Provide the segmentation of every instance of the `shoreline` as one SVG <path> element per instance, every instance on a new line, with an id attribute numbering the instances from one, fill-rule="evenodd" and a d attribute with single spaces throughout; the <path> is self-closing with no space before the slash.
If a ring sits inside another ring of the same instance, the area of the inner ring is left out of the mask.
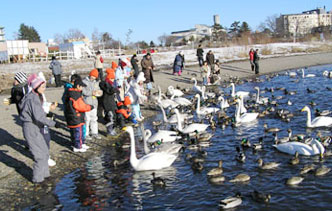
<path id="1" fill-rule="evenodd" d="M 16 108 L 14 105 L 9 106 L 5 106 L 1 103 L 0 108 L 1 115 L 4 119 L 0 123 L 0 134 L 2 138 L 0 148 L 1 157 L 0 164 L 0 192 L 1 198 L 0 203 L 2 207 L 8 207 L 12 209 L 21 208 L 32 204 L 49 194 L 51 194 L 56 183 L 65 175 L 84 165 L 88 158 L 110 147 L 115 143 L 116 139 L 107 140 L 105 136 L 105 126 L 99 123 L 99 129 L 103 139 L 88 143 L 93 147 L 85 153 L 72 153 L 71 146 L 68 130 L 52 128 L 52 137 L 50 155 L 58 164 L 54 167 L 50 167 L 51 175 L 51 179 L 46 189 L 39 187 L 34 187 L 29 180 L 32 174 L 31 167 L 33 163 L 31 153 L 24 148 L 23 143 L 24 140 L 21 127 L 18 124 Z M 332 53 L 318 53 L 311 54 L 261 59 L 260 62 L 261 75 L 269 74 L 287 70 L 319 65 L 332 64 Z M 171 68 L 166 70 L 162 69 L 157 72 L 154 72 L 155 86 L 160 85 L 164 92 L 169 85 L 187 88 L 192 86 L 190 79 L 196 74 L 200 82 L 201 80 L 198 65 L 185 68 L 182 76 L 173 76 Z M 228 62 L 222 64 L 222 81 L 230 79 L 226 75 L 243 79 L 257 76 L 250 70 L 249 60 L 243 61 Z M 58 101 L 60 104 L 63 88 L 48 88 L 46 91 L 46 96 L 49 102 Z M 143 114 L 147 119 L 156 115 L 158 111 L 150 109 L 150 106 L 145 106 L 142 109 Z M 55 112 L 57 121 L 63 122 L 63 112 L 58 108 Z M 0 97 L 0 102 L 9 94 L 2 94 Z M 157 92 L 155 88 L 153 92 Z"/>

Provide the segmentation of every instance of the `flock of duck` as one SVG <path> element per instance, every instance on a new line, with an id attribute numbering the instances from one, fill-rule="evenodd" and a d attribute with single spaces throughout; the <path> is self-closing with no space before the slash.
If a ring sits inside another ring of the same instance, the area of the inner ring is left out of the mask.
<path id="1" fill-rule="evenodd" d="M 130 164 L 135 171 L 154 171 L 169 167 L 176 161 L 181 152 L 190 152 L 185 155 L 185 159 L 194 171 L 201 172 L 204 168 L 204 161 L 207 156 L 205 148 L 210 146 L 213 133 L 217 127 L 224 129 L 229 126 L 236 127 L 255 125 L 260 119 L 267 116 L 279 119 L 286 124 L 295 116 L 288 109 L 279 109 L 280 100 L 288 98 L 287 106 L 292 106 L 291 96 L 297 94 L 282 87 L 268 88 L 262 90 L 257 86 L 254 91 L 236 91 L 235 84 L 242 82 L 237 78 L 231 78 L 229 86 L 233 88 L 230 94 L 225 93 L 218 87 L 211 87 L 215 92 L 208 92 L 206 86 L 198 86 L 196 79 L 192 78 L 194 84 L 192 89 L 183 89 L 171 86 L 168 88 L 169 98 L 159 90 L 156 102 L 162 113 L 162 121 L 156 121 L 152 124 L 159 129 L 154 134 L 141 124 L 139 129 L 143 136 L 144 156 L 137 158 L 135 143 L 135 134 L 133 126 L 127 126 L 124 130 L 128 132 L 130 137 Z M 264 124 L 264 136 L 260 137 L 255 143 L 251 143 L 249 138 L 243 138 L 236 148 L 235 161 L 242 163 L 246 162 L 246 150 L 251 149 L 257 152 L 265 148 L 267 134 L 273 133 L 273 147 L 280 152 L 293 155 L 288 165 L 297 165 L 301 163 L 299 155 L 312 156 L 319 155 L 321 159 L 332 154 L 326 149 L 332 139 L 328 136 L 308 137 L 304 134 L 293 135 L 290 127 L 287 131 L 289 136 L 278 138 L 278 134 L 282 129 L 275 127 L 269 128 L 267 124 Z M 326 111 L 315 111 L 316 117 L 312 119 L 311 108 L 305 105 L 301 111 L 306 113 L 307 122 L 303 122 L 303 127 L 311 128 L 332 127 L 332 117 L 326 116 L 332 112 Z M 287 185 L 299 185 L 305 178 L 305 174 L 312 172 L 317 176 L 326 175 L 331 169 L 324 165 L 318 167 L 313 164 L 303 165 L 298 175 L 288 178 L 286 182 Z M 219 159 L 217 168 L 207 169 L 207 179 L 214 184 L 220 184 L 227 180 L 223 175 L 223 161 Z M 241 205 L 243 196 L 239 192 L 234 195 L 221 200 L 219 206 L 223 208 L 231 208 Z M 257 161 L 257 168 L 263 171 L 267 171 L 279 168 L 281 164 L 276 162 L 265 162 L 261 157 Z M 254 201 L 267 203 L 271 200 L 271 195 L 254 190 L 249 194 Z M 249 174 L 241 173 L 227 181 L 232 183 L 248 183 L 251 178 Z M 297 73 L 300 71 L 286 72 L 285 75 L 295 78 L 297 83 L 302 78 L 316 77 L 314 74 L 306 74 L 302 68 L 302 75 Z M 168 181 L 160 177 L 156 177 L 154 172 L 151 184 L 164 187 Z M 332 77 L 332 72 L 325 71 L 322 76 Z M 280 75 L 278 74 L 265 77 L 267 81 Z M 266 92 L 271 92 L 270 97 L 261 97 Z M 183 97 L 189 93 L 194 93 L 190 99 Z M 277 96 L 272 95 L 277 91 L 284 94 Z M 254 79 L 258 81 L 264 79 Z"/>

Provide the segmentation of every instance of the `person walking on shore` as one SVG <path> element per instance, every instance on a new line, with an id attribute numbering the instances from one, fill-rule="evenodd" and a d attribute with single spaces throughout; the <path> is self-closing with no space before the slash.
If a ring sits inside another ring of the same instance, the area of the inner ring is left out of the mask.
<path id="1" fill-rule="evenodd" d="M 176 55 L 173 65 L 173 73 L 174 75 L 178 74 L 178 76 L 181 76 L 182 71 L 184 64 L 184 55 L 182 51 L 180 51 L 179 54 Z"/>
<path id="2" fill-rule="evenodd" d="M 52 56 L 52 60 L 50 64 L 49 69 L 51 69 L 55 79 L 56 87 L 61 87 L 62 85 L 61 77 L 62 71 L 62 67 L 61 63 L 58 60 L 57 61 L 55 56 Z"/>
<path id="3" fill-rule="evenodd" d="M 130 61 L 132 66 L 134 70 L 134 78 L 136 79 L 140 71 L 139 70 L 138 62 L 139 62 L 137 58 L 137 56 L 135 53 L 131 58 L 131 59 Z"/>
<path id="4" fill-rule="evenodd" d="M 51 127 L 61 127 L 61 123 L 59 123 L 47 118 L 42 106 L 43 102 L 43 98 L 42 95 L 45 91 L 46 85 L 44 80 L 37 76 L 31 80 L 30 84 L 32 91 L 25 95 L 20 105 L 21 109 L 21 113 L 20 117 L 23 123 L 23 133 L 33 157 L 34 162 L 33 169 L 33 176 L 32 181 L 35 183 L 40 183 L 44 181 L 44 179 L 50 176 L 48 161 L 49 157 L 49 149 L 47 145 L 45 137 L 46 133 L 45 129 L 45 125 Z"/>
<path id="5" fill-rule="evenodd" d="M 259 49 L 255 49 L 257 50 L 254 52 L 253 63 L 254 61 L 255 70 L 255 74 L 259 74 L 259 58 L 260 60 L 259 55 L 258 53 Z"/>
<path id="6" fill-rule="evenodd" d="M 141 62 L 142 70 L 144 74 L 145 80 L 146 78 L 145 83 L 148 90 L 148 94 L 150 98 L 151 95 L 152 85 L 152 82 L 154 82 L 152 71 L 154 70 L 154 65 L 152 60 L 151 55 L 150 53 L 147 53 L 143 58 Z"/>
<path id="7" fill-rule="evenodd" d="M 201 68 L 203 65 L 204 61 L 204 57 L 203 55 L 204 51 L 201 46 L 201 44 L 200 44 L 197 49 L 196 55 L 198 59 L 199 65 Z"/>
<path id="8" fill-rule="evenodd" d="M 206 56 L 206 60 L 208 65 L 209 65 L 211 71 L 213 72 L 214 70 L 215 58 L 213 52 L 210 50 Z"/>
<path id="9" fill-rule="evenodd" d="M 254 71 L 255 70 L 254 57 L 254 52 L 255 54 L 254 49 L 251 48 L 249 52 L 249 59 L 251 67 L 251 70 Z"/>
<path id="10" fill-rule="evenodd" d="M 97 123 L 98 118 L 97 114 L 98 102 L 97 97 L 103 96 L 102 95 L 102 90 L 100 90 L 99 85 L 99 81 L 97 81 L 98 75 L 98 70 L 96 69 L 92 69 L 94 70 L 90 71 L 89 76 L 84 79 L 83 82 L 86 86 L 87 87 L 83 87 L 82 91 L 85 103 L 93 106 L 93 110 L 86 112 L 86 140 L 90 140 L 93 138 L 101 140 L 101 136 L 98 135 L 98 121 Z M 90 132 L 91 129 L 91 134 Z"/>
<path id="11" fill-rule="evenodd" d="M 95 69 L 99 70 L 98 71 L 98 79 L 99 81 L 103 80 L 103 65 L 104 61 L 101 55 L 101 53 L 102 52 L 98 51 L 96 53 L 94 64 Z"/>

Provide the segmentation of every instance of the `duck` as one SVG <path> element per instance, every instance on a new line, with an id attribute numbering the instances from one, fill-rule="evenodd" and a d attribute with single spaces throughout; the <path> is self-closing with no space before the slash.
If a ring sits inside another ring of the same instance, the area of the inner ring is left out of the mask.
<path id="1" fill-rule="evenodd" d="M 226 180 L 224 176 L 220 175 L 216 175 L 216 176 L 209 177 L 209 182 L 213 183 L 214 184 L 220 184 L 224 182 Z"/>
<path id="2" fill-rule="evenodd" d="M 237 152 L 236 159 L 238 162 L 244 163 L 246 159 L 246 157 L 244 153 L 245 152 L 241 152 L 240 147 L 236 147 Z"/>
<path id="3" fill-rule="evenodd" d="M 191 78 L 191 81 L 194 81 L 194 86 L 193 84 L 192 90 L 197 93 L 202 93 L 202 87 L 199 86 L 198 87 L 196 78 Z"/>
<path id="4" fill-rule="evenodd" d="M 301 69 L 302 73 L 302 78 L 316 77 L 316 75 L 314 74 L 309 74 L 305 75 L 304 70 L 303 68 Z"/>
<path id="5" fill-rule="evenodd" d="M 269 194 L 262 193 L 257 191 L 258 190 L 254 190 L 251 194 L 251 197 L 254 201 L 262 203 L 262 202 L 264 203 L 268 203 L 270 200 L 271 199 L 271 195 Z"/>
<path id="6" fill-rule="evenodd" d="M 250 140 L 246 138 L 242 138 L 241 142 L 241 146 L 244 148 L 248 148 L 252 146 L 251 145 Z"/>
<path id="7" fill-rule="evenodd" d="M 301 183 L 304 179 L 303 177 L 295 176 L 292 177 L 287 179 L 286 182 L 287 185 L 297 185 Z"/>
<path id="8" fill-rule="evenodd" d="M 230 83 L 232 84 L 230 85 L 232 88 L 231 96 L 233 97 L 237 97 L 235 96 L 245 98 L 249 96 L 250 92 L 243 91 L 239 91 L 235 93 L 235 87 L 234 83 Z"/>
<path id="9" fill-rule="evenodd" d="M 263 137 L 260 137 L 259 140 L 259 142 L 252 145 L 253 150 L 258 150 L 263 148 Z"/>
<path id="10" fill-rule="evenodd" d="M 314 170 L 316 166 L 313 164 L 306 164 L 300 171 L 301 176 L 303 174 L 305 174 L 309 172 Z"/>
<path id="11" fill-rule="evenodd" d="M 191 166 L 192 169 L 196 171 L 202 171 L 204 168 L 203 164 L 200 162 L 193 162 Z"/>
<path id="12" fill-rule="evenodd" d="M 206 115 L 211 113 L 215 113 L 219 111 L 220 109 L 216 107 L 200 107 L 200 96 L 201 95 L 197 94 L 196 93 L 195 98 L 197 98 L 197 104 L 196 111 L 197 115 Z"/>
<path id="13" fill-rule="evenodd" d="M 308 128 L 323 127 L 328 127 L 332 126 L 332 117 L 321 116 L 314 118 L 311 122 L 311 112 L 308 106 L 304 106 L 304 108 L 300 111 L 303 112 L 307 112 L 307 121 L 306 125 Z"/>
<path id="14" fill-rule="evenodd" d="M 236 195 L 234 196 L 228 197 L 222 200 L 220 200 L 219 207 L 222 209 L 229 209 L 237 207 L 242 204 L 242 202 L 241 193 L 236 193 Z"/>
<path id="15" fill-rule="evenodd" d="M 255 100 L 256 104 L 267 104 L 269 102 L 269 98 L 265 97 L 264 98 L 260 98 L 260 91 L 259 87 L 257 87 L 253 88 L 257 90 L 256 101 Z"/>
<path id="16" fill-rule="evenodd" d="M 176 97 L 180 97 L 184 95 L 184 94 L 180 89 L 176 89 L 172 86 L 169 86 L 168 89 L 169 93 L 174 96 Z"/>
<path id="17" fill-rule="evenodd" d="M 214 176 L 221 175 L 223 173 L 222 164 L 223 163 L 222 160 L 219 160 L 218 163 L 218 167 L 216 168 L 211 169 L 207 174 L 207 176 Z"/>
<path id="18" fill-rule="evenodd" d="M 151 181 L 152 185 L 156 186 L 165 187 L 166 185 L 166 184 L 165 180 L 160 177 L 155 177 L 155 172 L 152 173 L 153 179 Z"/>
<path id="19" fill-rule="evenodd" d="M 177 155 L 160 152 L 153 152 L 148 154 L 144 156 L 139 159 L 138 160 L 136 156 L 135 143 L 134 131 L 132 126 L 128 126 L 124 128 L 125 131 L 129 133 L 131 145 L 130 158 L 130 163 L 134 170 L 136 171 L 140 171 L 159 170 L 165 168 L 170 167 L 176 159 Z"/>
<path id="20" fill-rule="evenodd" d="M 315 176 L 321 176 L 325 175 L 331 171 L 331 168 L 329 168 L 324 165 L 316 169 L 315 174 Z"/>
<path id="21" fill-rule="evenodd" d="M 267 170 L 273 169 L 277 168 L 280 164 L 280 163 L 273 162 L 265 163 L 263 161 L 260 157 L 257 161 L 260 169 Z"/>
<path id="22" fill-rule="evenodd" d="M 297 73 L 295 72 L 290 72 L 289 75 L 289 77 L 296 77 L 297 75 Z"/>
<path id="23" fill-rule="evenodd" d="M 268 127 L 267 123 L 264 123 L 263 128 L 264 126 L 264 131 L 265 133 L 278 132 L 280 131 L 280 128 L 275 127 L 269 128 Z"/>
<path id="24" fill-rule="evenodd" d="M 295 154 L 293 158 L 291 159 L 289 163 L 292 165 L 296 165 L 299 164 L 300 160 L 299 157 L 299 153 L 297 152 L 295 152 Z"/>
<path id="25" fill-rule="evenodd" d="M 251 122 L 257 119 L 257 118 L 259 114 L 260 113 L 248 113 L 240 114 L 240 107 L 242 99 L 240 97 L 240 100 L 238 100 L 238 103 L 236 107 L 235 120 L 236 124 L 246 123 Z"/>
<path id="26" fill-rule="evenodd" d="M 315 116 L 326 116 L 331 114 L 332 112 L 329 110 L 322 110 L 322 111 L 317 108 L 315 110 Z"/>
<path id="27" fill-rule="evenodd" d="M 196 133 L 200 133 L 206 131 L 206 129 L 210 126 L 207 124 L 193 123 L 189 125 L 184 128 L 183 129 L 181 121 L 179 121 L 180 117 L 178 109 L 176 109 L 174 110 L 178 118 L 178 124 L 177 128 L 181 133 L 186 134 L 190 134 L 195 132 Z"/>
<path id="28" fill-rule="evenodd" d="M 295 154 L 297 151 L 299 155 L 316 155 L 323 154 L 325 151 L 325 149 L 323 145 L 316 139 L 309 139 L 311 140 L 307 142 L 309 143 L 303 143 L 296 141 L 286 142 L 288 143 L 277 144 L 273 145 L 277 150 L 288 154 L 295 155 Z"/>
<path id="29" fill-rule="evenodd" d="M 238 182 L 246 182 L 250 180 L 250 176 L 246 174 L 242 173 L 240 174 L 238 174 L 235 178 L 230 180 L 229 182 L 235 183 Z"/>
<path id="30" fill-rule="evenodd" d="M 290 132 L 288 135 L 289 136 L 283 137 L 279 139 L 277 133 L 275 133 L 277 132 L 273 133 L 274 139 L 274 143 L 276 144 L 280 144 L 289 142 L 291 136 Z"/>

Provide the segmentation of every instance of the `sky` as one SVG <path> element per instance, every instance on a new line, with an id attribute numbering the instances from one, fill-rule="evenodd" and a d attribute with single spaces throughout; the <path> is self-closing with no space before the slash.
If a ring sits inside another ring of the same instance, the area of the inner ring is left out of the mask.
<path id="1" fill-rule="evenodd" d="M 21 23 L 29 26 L 33 26 L 38 32 L 44 42 L 53 38 L 56 33 L 63 34 L 67 33 L 69 29 L 78 29 L 90 38 L 95 29 L 99 32 L 109 32 L 114 39 L 126 42 L 126 35 L 129 29 L 133 31 L 130 37 L 130 42 L 142 41 L 159 43 L 158 37 L 164 34 L 170 35 L 171 32 L 185 30 L 193 28 L 195 24 L 200 24 L 213 25 L 213 15 L 219 14 L 222 26 L 229 27 L 235 21 L 246 21 L 253 30 L 257 29 L 258 25 L 262 22 L 269 16 L 274 15 L 298 13 L 316 8 L 325 6 L 328 11 L 332 10 L 332 0 L 235 0 L 231 1 L 227 0 L 207 0 L 203 1 L 197 0 L 128 0 L 124 1 L 106 0 L 91 1 L 83 0 L 14 0 L 0 0 L 0 26 L 5 27 L 5 36 L 7 40 L 14 40 Z"/>

